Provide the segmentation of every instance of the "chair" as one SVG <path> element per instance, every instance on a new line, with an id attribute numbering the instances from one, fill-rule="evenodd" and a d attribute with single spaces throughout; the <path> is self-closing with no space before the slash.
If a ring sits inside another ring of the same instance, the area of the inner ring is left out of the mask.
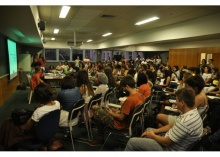
<path id="1" fill-rule="evenodd" d="M 80 111 L 83 111 L 84 105 L 85 107 L 84 101 L 85 103 L 84 99 L 81 99 L 79 100 L 75 103 L 74 104 L 69 112 L 68 119 L 68 132 L 70 133 L 72 145 L 73 150 L 75 150 L 73 139 L 73 137 L 72 133 L 73 127 L 71 121 L 72 120 L 76 118 L 79 114 Z"/>
<path id="2" fill-rule="evenodd" d="M 90 140 L 90 142 L 93 138 L 91 124 L 92 123 L 91 118 L 90 110 L 91 110 L 93 105 L 98 104 L 100 107 L 102 97 L 102 93 L 99 93 L 97 94 L 91 98 L 87 106 L 84 110 L 84 118 L 86 127 L 88 134 L 88 140 Z"/>
<path id="3" fill-rule="evenodd" d="M 49 146 L 47 145 L 51 142 L 50 141 L 55 135 L 59 127 L 60 114 L 60 110 L 57 109 L 48 113 L 41 118 L 37 124 L 36 128 L 35 129 L 35 138 L 33 139 L 25 140 L 18 143 L 13 146 L 13 148 L 17 148 L 15 149 L 22 148 L 28 150 L 39 150 L 44 146 Z"/>
<path id="4" fill-rule="evenodd" d="M 111 94 L 113 93 L 113 89 L 115 88 L 111 87 L 106 91 L 106 92 L 104 96 L 104 106 L 108 106 L 108 105 L 110 98 Z"/>
<path id="5" fill-rule="evenodd" d="M 108 140 L 111 134 L 114 134 L 128 138 L 134 137 L 133 136 L 135 131 L 137 131 L 137 129 L 138 121 L 142 119 L 141 118 L 143 113 L 143 105 L 139 105 L 131 114 L 129 117 L 129 128 L 124 130 L 120 130 L 114 129 L 107 127 L 105 127 L 105 131 L 108 132 L 109 132 L 100 150 L 102 150 L 104 146 Z"/>
<path id="6" fill-rule="evenodd" d="M 31 75 L 29 74 L 25 75 L 27 76 L 29 82 L 30 90 L 28 97 L 29 103 L 28 104 L 32 103 L 31 102 L 32 97 L 33 93 L 33 90 L 31 80 Z"/>
<path id="7" fill-rule="evenodd" d="M 200 115 L 203 121 L 204 122 L 207 116 L 207 112 L 209 108 L 209 106 L 207 104 L 206 107 L 202 113 Z"/>
<path id="8" fill-rule="evenodd" d="M 148 96 L 142 104 L 143 106 L 142 121 L 143 125 L 142 123 L 142 133 L 146 127 L 147 128 L 146 124 L 147 120 L 147 118 L 149 118 L 150 113 L 151 115 L 151 108 L 150 107 L 152 99 L 152 94 Z"/>
<path id="9" fill-rule="evenodd" d="M 200 151 L 198 150 L 202 151 L 203 150 L 202 143 L 211 133 L 211 130 L 207 129 L 208 128 L 203 128 L 203 132 L 202 136 L 198 139 L 185 150 L 188 151 Z"/>

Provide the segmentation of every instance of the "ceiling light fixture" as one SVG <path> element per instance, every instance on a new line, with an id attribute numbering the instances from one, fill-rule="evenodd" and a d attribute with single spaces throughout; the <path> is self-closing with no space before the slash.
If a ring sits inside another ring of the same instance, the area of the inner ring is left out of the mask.
<path id="1" fill-rule="evenodd" d="M 58 34 L 59 30 L 60 29 L 54 29 L 54 34 Z"/>
<path id="2" fill-rule="evenodd" d="M 67 15 L 70 9 L 70 7 L 68 6 L 63 6 L 60 13 L 59 18 L 66 18 Z"/>
<path id="3" fill-rule="evenodd" d="M 153 21 L 160 19 L 157 17 L 153 17 L 148 19 L 135 23 L 135 25 L 140 25 Z"/>
<path id="4" fill-rule="evenodd" d="M 55 38 L 51 38 L 51 40 L 55 40 Z"/>
<path id="5" fill-rule="evenodd" d="M 103 35 L 101 36 L 108 36 L 112 34 L 113 33 L 107 33 Z"/>
<path id="6" fill-rule="evenodd" d="M 93 41 L 94 40 L 90 39 L 88 40 L 86 41 L 89 42 Z"/>

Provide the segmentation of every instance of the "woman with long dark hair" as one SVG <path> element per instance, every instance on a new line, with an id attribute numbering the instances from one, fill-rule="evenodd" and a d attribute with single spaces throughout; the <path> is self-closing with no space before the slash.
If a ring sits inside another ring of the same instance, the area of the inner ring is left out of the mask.
<path id="1" fill-rule="evenodd" d="M 88 104 L 92 96 L 94 96 L 94 93 L 91 82 L 90 82 L 87 71 L 85 70 L 79 70 L 77 75 L 76 82 L 76 86 L 80 89 L 80 93 L 82 93 L 82 96 L 85 101 L 85 104 Z"/>
<path id="2" fill-rule="evenodd" d="M 141 71 L 139 71 L 137 78 L 137 87 L 139 87 L 138 92 L 143 95 L 145 99 L 151 94 L 151 89 L 148 83 L 148 81 L 147 77 L 145 73 Z"/>

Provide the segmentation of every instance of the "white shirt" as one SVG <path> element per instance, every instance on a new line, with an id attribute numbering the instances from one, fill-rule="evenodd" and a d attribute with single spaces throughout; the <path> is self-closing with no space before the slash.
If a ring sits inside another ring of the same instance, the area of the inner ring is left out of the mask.
<path id="1" fill-rule="evenodd" d="M 203 73 L 202 77 L 204 80 L 205 81 L 210 78 L 211 78 L 211 73 L 206 74 L 208 73 Z"/>
<path id="2" fill-rule="evenodd" d="M 57 109 L 60 109 L 60 104 L 59 102 L 55 100 L 54 102 L 56 103 L 54 105 L 50 105 L 49 107 L 49 105 L 45 105 L 36 109 L 33 114 L 32 116 L 32 120 L 36 122 L 40 122 L 38 121 L 46 114 Z"/>

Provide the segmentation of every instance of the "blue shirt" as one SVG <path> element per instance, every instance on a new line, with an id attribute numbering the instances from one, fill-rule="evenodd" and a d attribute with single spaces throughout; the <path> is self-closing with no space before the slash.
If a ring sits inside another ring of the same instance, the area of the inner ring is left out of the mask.
<path id="1" fill-rule="evenodd" d="M 61 90 L 58 94 L 57 99 L 60 103 L 62 107 L 62 109 L 68 111 L 70 110 L 72 105 L 80 99 L 81 99 L 81 95 L 80 91 L 78 87 L 74 87 L 76 88 L 70 89 Z"/>

